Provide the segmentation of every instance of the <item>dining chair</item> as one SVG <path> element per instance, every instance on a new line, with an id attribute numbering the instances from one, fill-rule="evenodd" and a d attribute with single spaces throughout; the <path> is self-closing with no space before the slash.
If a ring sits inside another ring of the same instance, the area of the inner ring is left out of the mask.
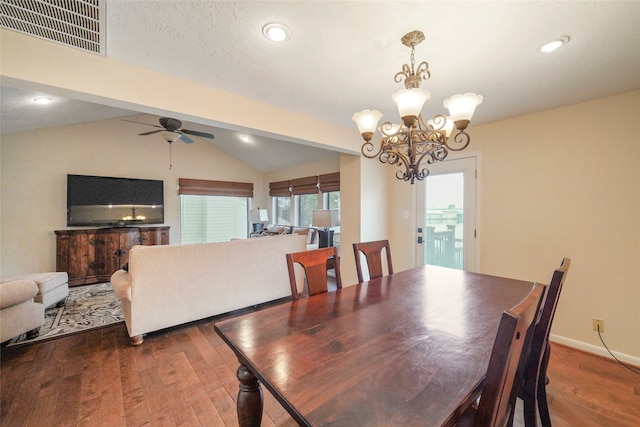
<path id="1" fill-rule="evenodd" d="M 305 295 L 311 296 L 328 291 L 327 274 L 327 263 L 332 257 L 335 262 L 335 268 L 336 284 L 337 288 L 342 288 L 338 251 L 336 247 L 327 247 L 313 250 L 286 254 L 292 296 L 294 301 Z M 303 285 L 300 293 L 295 272 L 295 264 L 301 265 L 305 274 L 306 292 Z"/>
<path id="2" fill-rule="evenodd" d="M 543 427 L 551 427 L 551 423 L 546 394 L 547 373 L 550 351 L 549 338 L 551 327 L 561 291 L 571 262 L 570 258 L 564 258 L 560 266 L 553 273 L 550 284 L 548 286 L 545 299 L 542 306 L 539 318 L 534 327 L 530 349 L 526 360 L 522 382 L 519 391 L 519 396 L 523 401 L 523 408 L 525 427 L 537 427 L 536 408 L 539 412 L 541 422 Z M 513 423 L 513 415 L 512 413 L 509 425 Z"/>
<path id="3" fill-rule="evenodd" d="M 360 253 L 364 254 L 367 264 L 370 279 L 378 278 L 383 276 L 382 253 L 384 249 L 386 256 L 388 273 L 392 275 L 393 269 L 389 241 L 387 240 L 378 240 L 380 241 L 375 241 L 356 243 L 353 244 L 354 253 L 358 278 L 359 283 L 364 281 L 363 273 Z"/>
<path id="4" fill-rule="evenodd" d="M 514 307 L 502 314 L 489 361 L 486 375 L 477 407 L 472 405 L 467 409 L 455 425 L 461 427 L 486 427 L 503 426 L 508 423 L 516 401 L 518 390 L 522 377 L 524 360 L 528 351 L 528 347 L 531 343 L 534 323 L 537 317 L 545 291 L 545 286 L 540 284 L 534 284 L 533 288 L 525 298 Z"/>

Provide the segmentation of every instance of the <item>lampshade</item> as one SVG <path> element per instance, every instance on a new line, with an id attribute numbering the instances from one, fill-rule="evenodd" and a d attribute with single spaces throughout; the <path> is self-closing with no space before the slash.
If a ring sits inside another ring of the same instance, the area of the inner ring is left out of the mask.
<path id="1" fill-rule="evenodd" d="M 458 94 L 449 98 L 444 101 L 444 107 L 449 109 L 451 116 L 451 120 L 454 122 L 461 120 L 471 120 L 477 106 L 483 101 L 483 97 L 474 93 L 467 93 L 463 95 Z"/>
<path id="2" fill-rule="evenodd" d="M 266 209 L 262 209 L 258 208 L 259 209 L 250 210 L 249 213 L 249 217 L 251 222 L 256 223 L 268 222 L 269 221 L 268 216 L 268 212 Z"/>
<path id="3" fill-rule="evenodd" d="M 340 225 L 339 211 L 335 210 L 313 210 L 312 215 L 312 225 L 318 227 L 328 228 Z"/>
<path id="4" fill-rule="evenodd" d="M 378 121 L 382 118 L 382 114 L 377 110 L 363 110 L 352 115 L 352 120 L 356 123 L 359 130 L 361 134 L 368 133 L 366 132 L 374 133 L 376 129 Z"/>
<path id="5" fill-rule="evenodd" d="M 161 136 L 168 142 L 171 143 L 180 138 L 181 134 L 176 132 L 164 130 L 160 132 Z"/>
<path id="6" fill-rule="evenodd" d="M 392 99 L 396 102 L 400 116 L 401 117 L 414 116 L 414 117 L 419 115 L 423 105 L 431 96 L 431 92 L 417 88 L 412 89 L 402 89 L 392 95 Z"/>

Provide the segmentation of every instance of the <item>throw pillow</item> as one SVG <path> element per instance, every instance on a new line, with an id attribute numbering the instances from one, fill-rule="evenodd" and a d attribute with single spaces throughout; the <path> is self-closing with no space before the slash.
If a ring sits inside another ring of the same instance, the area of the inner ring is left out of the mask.
<path id="1" fill-rule="evenodd" d="M 304 235 L 308 235 L 309 229 L 307 228 L 299 228 L 295 230 L 295 234 Z"/>

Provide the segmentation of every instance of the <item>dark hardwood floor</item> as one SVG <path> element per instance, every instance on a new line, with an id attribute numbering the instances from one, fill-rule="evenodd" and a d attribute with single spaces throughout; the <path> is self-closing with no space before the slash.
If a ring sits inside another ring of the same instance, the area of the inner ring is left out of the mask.
<path id="1" fill-rule="evenodd" d="M 213 330 L 213 324 L 220 319 L 209 319 L 147 336 L 144 343 L 138 347 L 130 346 L 124 323 L 36 344 L 1 349 L 0 364 L 1 398 L 0 425 L 7 426 L 237 426 L 235 401 L 239 384 L 234 374 L 238 364 L 233 354 Z M 640 419 L 640 378 L 613 361 L 553 344 L 549 373 L 548 394 L 554 427 L 573 426 L 637 426 Z M 292 426 L 297 425 L 270 393 L 264 389 L 265 403 L 263 426 Z M 515 425 L 522 426 L 522 414 L 518 412 Z"/>

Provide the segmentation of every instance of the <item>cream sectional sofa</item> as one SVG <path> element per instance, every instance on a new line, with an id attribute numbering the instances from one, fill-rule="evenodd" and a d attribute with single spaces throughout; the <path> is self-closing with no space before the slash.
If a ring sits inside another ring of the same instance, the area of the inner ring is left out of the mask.
<path id="1" fill-rule="evenodd" d="M 39 291 L 37 284 L 31 280 L 10 280 L 0 283 L 0 342 L 4 343 L 10 339 L 27 331 L 27 338 L 34 338 L 39 335 L 39 329 L 44 323 L 44 304 L 33 301 Z"/>
<path id="2" fill-rule="evenodd" d="M 181 245 L 135 246 L 129 252 L 128 271 L 120 270 L 114 273 L 111 278 L 112 287 L 120 299 L 127 329 L 134 345 L 142 343 L 144 334 L 166 328 L 286 297 L 291 295 L 285 254 L 306 250 L 307 236 L 291 235 L 253 239 L 235 240 L 227 242 Z"/>

